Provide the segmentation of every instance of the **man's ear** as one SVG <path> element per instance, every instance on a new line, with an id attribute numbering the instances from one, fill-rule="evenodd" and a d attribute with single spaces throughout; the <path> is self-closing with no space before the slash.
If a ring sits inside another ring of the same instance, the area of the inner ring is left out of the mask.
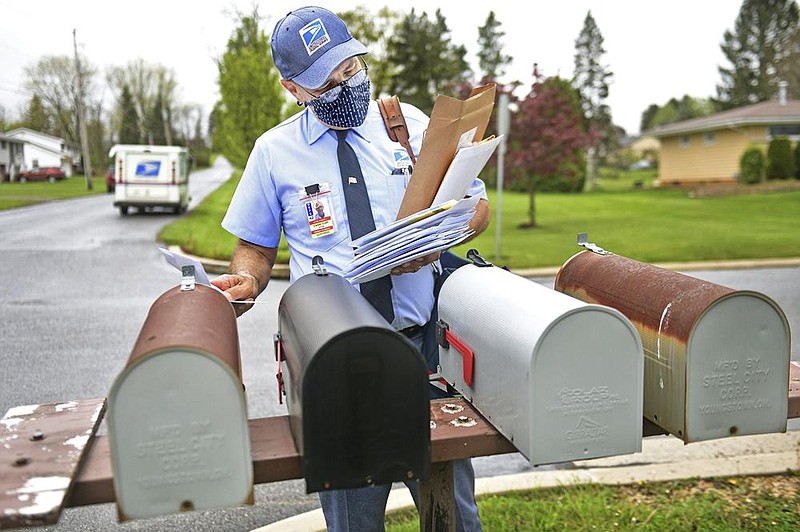
<path id="1" fill-rule="evenodd" d="M 301 102 L 305 100 L 305 96 L 300 90 L 298 86 L 293 82 L 285 79 L 281 79 L 280 82 L 283 87 L 291 94 L 294 99 Z"/>

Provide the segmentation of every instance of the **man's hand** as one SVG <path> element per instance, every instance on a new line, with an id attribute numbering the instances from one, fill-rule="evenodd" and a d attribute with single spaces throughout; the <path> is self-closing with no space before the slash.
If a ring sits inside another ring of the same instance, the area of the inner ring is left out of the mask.
<path id="1" fill-rule="evenodd" d="M 223 291 L 223 294 L 227 297 L 229 301 L 238 301 L 244 303 L 237 303 L 233 305 L 237 317 L 251 308 L 256 296 L 259 294 L 258 282 L 254 275 L 245 272 L 241 272 L 234 274 L 224 274 L 212 280 L 212 284 Z"/>
<path id="2" fill-rule="evenodd" d="M 441 254 L 441 250 L 413 260 L 402 264 L 390 270 L 392 275 L 401 275 L 407 273 L 414 273 L 418 271 L 426 265 L 438 260 Z"/>

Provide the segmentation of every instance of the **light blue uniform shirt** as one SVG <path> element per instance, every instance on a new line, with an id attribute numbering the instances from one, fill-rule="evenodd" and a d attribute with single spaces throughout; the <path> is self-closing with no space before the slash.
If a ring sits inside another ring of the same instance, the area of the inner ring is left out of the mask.
<path id="1" fill-rule="evenodd" d="M 265 247 L 277 248 L 283 231 L 290 250 L 290 277 L 292 281 L 312 272 L 312 258 L 321 255 L 329 273 L 343 275 L 347 262 L 353 258 L 349 228 L 337 155 L 337 139 L 335 133 L 319 122 L 310 110 L 306 109 L 263 134 L 256 142 L 222 224 L 225 229 L 242 240 Z M 348 133 L 347 140 L 357 154 L 368 192 L 376 228 L 384 227 L 395 220 L 410 176 L 399 168 L 396 159 L 409 161 L 405 148 L 388 137 L 377 103 L 372 100 L 365 122 Z M 397 330 L 428 322 L 434 302 L 433 289 L 433 267 L 428 266 L 415 273 L 392 276 L 392 295 L 395 317 L 392 324 Z M 418 154 L 429 117 L 413 106 L 402 104 L 414 153 Z M 317 223 L 314 206 L 318 200 L 325 206 L 329 221 Z M 486 198 L 484 183 L 476 178 L 468 194 Z"/>

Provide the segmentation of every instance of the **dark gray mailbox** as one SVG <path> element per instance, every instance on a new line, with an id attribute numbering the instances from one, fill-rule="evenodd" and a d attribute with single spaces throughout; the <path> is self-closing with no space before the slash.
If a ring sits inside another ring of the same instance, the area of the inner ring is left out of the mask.
<path id="1" fill-rule="evenodd" d="M 617 309 L 628 317 L 640 333 L 645 353 L 644 376 L 644 416 L 687 443 L 738 435 L 785 432 L 787 421 L 787 397 L 790 348 L 789 326 L 785 316 L 776 303 L 764 295 L 753 291 L 735 290 L 607 252 L 595 246 L 572 257 L 562 266 L 556 279 L 556 290 L 590 303 L 608 305 Z"/>
<path id="2" fill-rule="evenodd" d="M 367 486 L 371 484 L 413 479 L 426 478 L 430 467 L 430 414 L 427 367 L 420 353 L 408 339 L 391 328 L 382 316 L 344 279 L 317 267 L 317 272 L 300 278 L 286 291 L 279 304 L 279 331 L 276 337 L 276 355 L 280 361 L 279 382 L 286 397 L 293 437 L 302 459 L 307 492 Z"/>

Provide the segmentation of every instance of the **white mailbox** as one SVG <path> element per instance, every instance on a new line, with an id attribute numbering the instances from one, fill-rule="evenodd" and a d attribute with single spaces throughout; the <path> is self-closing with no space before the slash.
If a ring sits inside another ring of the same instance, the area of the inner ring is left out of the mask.
<path id="1" fill-rule="evenodd" d="M 445 379 L 468 400 L 534 465 L 633 453 L 641 450 L 643 386 L 643 348 L 637 331 L 621 313 L 606 306 L 587 304 L 499 268 L 488 266 L 465 265 L 455 271 L 443 284 L 439 298 L 438 336 L 441 373 Z"/>

